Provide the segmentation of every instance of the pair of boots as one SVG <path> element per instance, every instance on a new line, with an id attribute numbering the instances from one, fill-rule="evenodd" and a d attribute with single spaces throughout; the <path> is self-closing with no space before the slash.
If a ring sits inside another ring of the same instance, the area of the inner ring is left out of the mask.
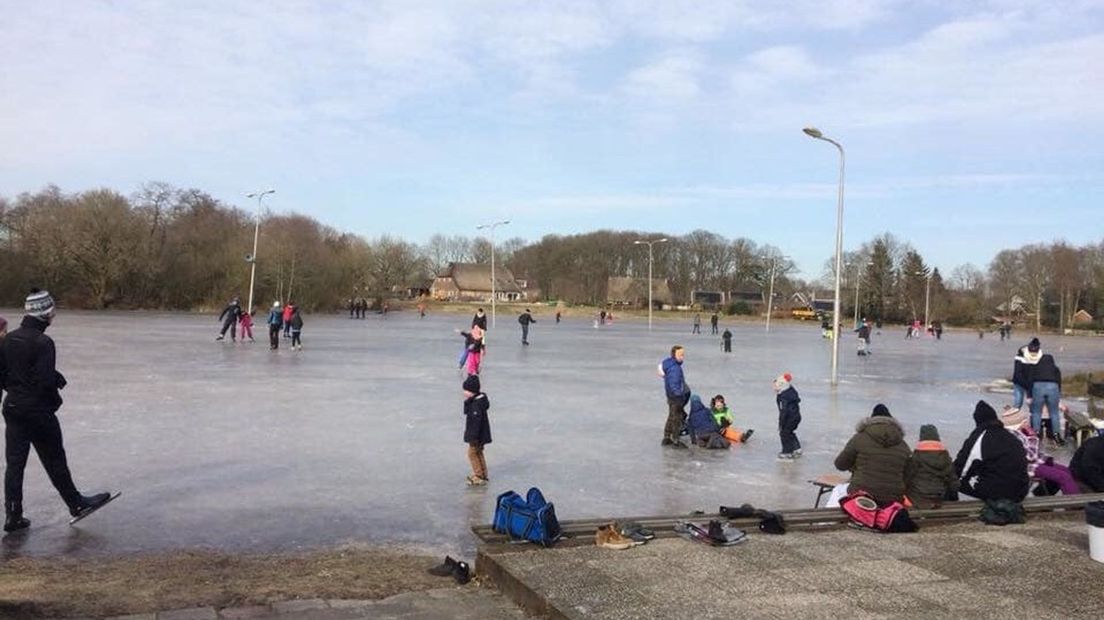
<path id="1" fill-rule="evenodd" d="M 458 584 L 463 585 L 470 581 L 470 569 L 468 564 L 461 560 L 456 560 L 446 555 L 443 563 L 427 570 L 430 575 L 445 577 L 449 576 L 453 577 Z"/>
<path id="2" fill-rule="evenodd" d="M 67 503 L 71 517 L 77 517 L 95 510 L 110 500 L 110 494 L 105 492 L 87 496 L 78 494 L 75 500 Z M 28 528 L 31 522 L 23 516 L 22 501 L 5 501 L 5 508 L 6 517 L 3 531 L 11 532 Z"/>

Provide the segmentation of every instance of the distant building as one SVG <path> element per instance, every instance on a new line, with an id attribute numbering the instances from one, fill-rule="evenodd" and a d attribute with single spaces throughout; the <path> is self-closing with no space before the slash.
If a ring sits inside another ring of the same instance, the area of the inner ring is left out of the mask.
<path id="1" fill-rule="evenodd" d="M 613 305 L 629 307 L 647 307 L 648 301 L 648 278 L 616 277 L 609 277 L 607 283 L 607 302 Z M 667 280 L 654 278 L 652 282 L 652 296 L 654 307 L 660 307 L 674 304 L 674 299 Z"/>
<path id="2" fill-rule="evenodd" d="M 1094 321 L 1094 317 L 1089 313 L 1083 309 L 1082 309 L 1075 312 L 1072 318 L 1072 323 L 1075 325 L 1090 324 Z"/>
<path id="3" fill-rule="evenodd" d="M 717 291 L 706 291 L 696 290 L 691 292 L 691 304 L 699 306 L 705 309 L 718 309 L 724 304 L 724 296 L 723 292 Z"/>
<path id="4" fill-rule="evenodd" d="M 765 291 L 747 289 L 729 291 L 727 295 L 728 303 L 742 303 L 752 307 L 760 305 L 765 305 Z M 778 294 L 776 291 L 776 300 Z"/>
<path id="5" fill-rule="evenodd" d="M 491 266 L 487 264 L 463 263 L 451 263 L 434 279 L 430 292 L 434 299 L 445 301 L 485 301 L 491 299 L 492 293 Z M 525 299 L 525 294 L 508 268 L 496 266 L 494 272 L 494 295 L 497 301 L 519 301 Z"/>

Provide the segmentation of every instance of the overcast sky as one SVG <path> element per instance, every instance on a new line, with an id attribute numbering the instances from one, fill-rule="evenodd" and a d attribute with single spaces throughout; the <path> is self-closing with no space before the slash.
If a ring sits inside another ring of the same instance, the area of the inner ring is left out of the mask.
<path id="1" fill-rule="evenodd" d="M 684 233 L 697 228 L 776 245 L 814 277 L 833 252 L 838 154 L 831 145 L 805 137 L 800 128 L 814 124 L 847 149 L 845 247 L 852 248 L 886 230 L 909 242 L 945 273 L 965 262 L 984 267 L 998 249 L 1060 238 L 1079 244 L 1100 240 L 1104 122 L 1104 1 L 905 2 L 874 0 L 673 0 L 282 2 L 0 1 L 0 195 L 10 196 L 54 183 L 69 193 L 106 185 L 129 194 L 151 179 L 202 189 L 231 204 L 250 207 L 245 192 L 273 186 L 272 209 L 306 213 L 336 228 L 371 236 L 388 233 L 421 243 L 435 232 L 474 235 L 476 224 L 508 217 L 498 234 L 528 239 L 607 228 Z"/>

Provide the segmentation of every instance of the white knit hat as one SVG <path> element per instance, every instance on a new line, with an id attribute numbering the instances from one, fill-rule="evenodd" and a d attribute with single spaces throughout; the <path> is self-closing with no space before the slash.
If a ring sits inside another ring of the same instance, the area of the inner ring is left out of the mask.
<path id="1" fill-rule="evenodd" d="M 30 294 L 26 297 L 24 308 L 27 315 L 42 319 L 50 318 L 54 315 L 55 309 L 55 304 L 54 300 L 48 291 L 36 289 L 32 289 Z"/>

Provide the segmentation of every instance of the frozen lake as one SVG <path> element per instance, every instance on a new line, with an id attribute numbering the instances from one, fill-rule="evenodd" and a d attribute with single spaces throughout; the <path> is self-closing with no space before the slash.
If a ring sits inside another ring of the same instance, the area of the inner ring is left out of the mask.
<path id="1" fill-rule="evenodd" d="M 475 547 L 468 526 L 491 521 L 496 494 L 537 485 L 555 503 L 560 518 L 677 513 L 747 502 L 771 508 L 810 507 L 814 492 L 805 481 L 827 471 L 859 420 L 881 401 L 901 420 L 913 445 L 921 423 L 935 423 L 953 454 L 971 429 L 973 405 L 982 396 L 999 409 L 1011 394 L 983 394 L 983 385 L 1011 375 L 1013 354 L 1031 335 L 1021 330 L 1008 342 L 970 332 L 947 332 L 942 341 L 905 339 L 897 326 L 874 338 L 872 357 L 858 358 L 851 337 L 841 344 L 841 386 L 829 390 L 829 342 L 820 338 L 817 324 L 774 325 L 768 336 L 760 323 L 733 323 L 735 353 L 723 354 L 716 336 L 690 334 L 689 323 L 657 321 L 651 334 L 644 323 L 624 321 L 596 331 L 588 319 L 569 318 L 557 326 L 543 309 L 524 349 L 514 310 L 502 310 L 501 328 L 491 330 L 482 380 L 490 399 L 494 441 L 486 450 L 491 482 L 485 489 L 468 488 L 459 372 L 455 364 L 462 340 L 453 330 L 470 324 L 466 314 L 436 314 L 421 320 L 411 311 L 357 321 L 341 316 L 307 316 L 303 351 L 270 351 L 260 325 L 256 344 L 215 343 L 216 318 L 191 314 L 62 312 L 49 332 L 58 344 L 58 367 L 69 379 L 60 416 L 74 478 L 83 491 L 123 490 L 117 502 L 75 528 L 34 455 L 25 479 L 25 506 L 32 528 L 3 539 L 5 556 L 136 552 L 186 548 L 284 552 L 343 544 L 400 544 L 436 552 L 467 552 Z M 686 346 L 686 380 L 705 399 L 723 392 L 742 426 L 758 431 L 748 444 L 726 451 L 673 451 L 659 446 L 667 408 L 655 366 L 676 342 Z M 802 397 L 804 459 L 780 463 L 772 378 L 789 370 Z M 1104 362 L 1104 339 L 1042 337 L 1066 375 Z M 17 324 L 20 312 L 0 311 Z"/>

